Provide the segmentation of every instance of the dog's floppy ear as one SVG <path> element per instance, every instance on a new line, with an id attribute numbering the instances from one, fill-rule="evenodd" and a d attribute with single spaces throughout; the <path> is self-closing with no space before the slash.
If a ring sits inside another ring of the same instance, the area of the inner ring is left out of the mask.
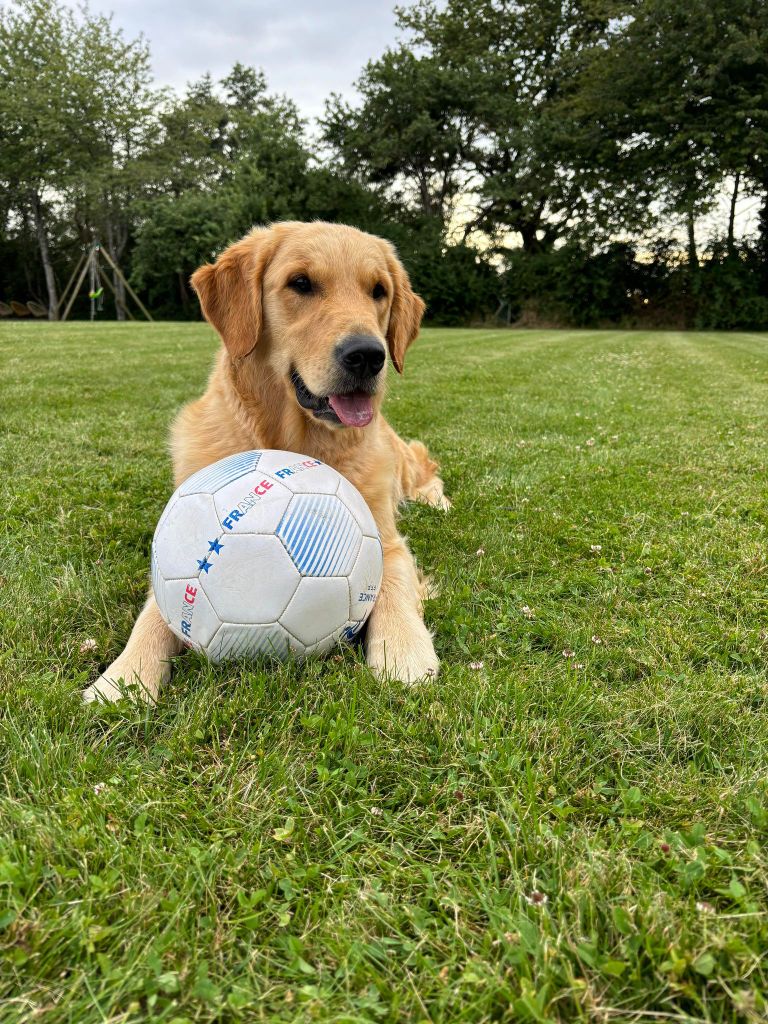
<path id="1" fill-rule="evenodd" d="M 394 291 L 387 334 L 387 341 L 391 358 L 397 372 L 402 374 L 405 355 L 408 348 L 417 336 L 422 318 L 426 307 L 421 298 L 413 292 L 408 275 L 396 255 L 392 247 L 387 246 L 387 256 L 388 268 L 392 279 Z"/>
<path id="2" fill-rule="evenodd" d="M 192 275 L 191 282 L 199 298 L 203 314 L 220 335 L 232 359 L 241 359 L 252 351 L 259 339 L 263 324 L 262 301 L 262 284 L 263 274 L 273 249 L 272 232 L 268 229 L 255 229 L 241 240 L 231 245 L 217 258 L 215 263 L 202 266 Z"/>

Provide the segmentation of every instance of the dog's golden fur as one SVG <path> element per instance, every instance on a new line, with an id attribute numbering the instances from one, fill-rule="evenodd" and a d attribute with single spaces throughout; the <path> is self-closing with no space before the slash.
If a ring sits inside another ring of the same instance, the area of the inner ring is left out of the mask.
<path id="1" fill-rule="evenodd" d="M 196 471 L 220 459 L 243 450 L 269 448 L 293 451 L 317 458 L 337 469 L 362 492 L 377 522 L 384 550 L 384 576 L 380 593 L 370 617 L 365 644 L 368 663 L 375 672 L 410 682 L 437 673 L 438 661 L 422 615 L 422 585 L 411 553 L 396 527 L 396 508 L 401 499 L 421 500 L 441 508 L 449 507 L 435 466 L 421 442 L 404 443 L 381 415 L 385 373 L 372 399 L 373 419 L 366 427 L 342 426 L 318 419 L 299 404 L 290 376 L 297 371 L 312 393 L 325 396 L 332 389 L 333 353 L 340 340 L 353 333 L 384 341 L 397 372 L 402 372 L 406 351 L 416 337 L 424 309 L 390 243 L 349 227 L 322 223 L 287 223 L 256 229 L 222 253 L 214 264 L 201 267 L 191 278 L 205 315 L 224 341 L 203 397 L 183 408 L 172 427 L 171 446 L 176 486 Z M 181 645 L 163 621 L 151 593 L 123 652 L 86 693 L 86 699 L 117 699 L 121 682 L 138 683 L 146 698 L 154 699 Z M 303 274 L 313 282 L 312 295 L 299 294 L 290 283 Z"/>

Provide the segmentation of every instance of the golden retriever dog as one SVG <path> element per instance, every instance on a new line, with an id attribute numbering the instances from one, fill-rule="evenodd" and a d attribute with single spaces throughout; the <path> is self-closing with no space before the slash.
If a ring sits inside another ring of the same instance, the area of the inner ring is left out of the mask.
<path id="1" fill-rule="evenodd" d="M 197 471 L 222 458 L 250 449 L 281 449 L 315 457 L 332 466 L 356 486 L 367 501 L 381 534 L 384 560 L 383 583 L 368 622 L 364 648 L 368 664 L 377 675 L 410 683 L 437 674 L 439 662 L 422 613 L 423 582 L 406 542 L 397 529 L 397 505 L 411 498 L 445 509 L 450 507 L 435 465 L 421 442 L 403 442 L 382 416 L 387 352 L 396 371 L 401 374 L 407 349 L 416 338 L 424 308 L 389 242 L 344 225 L 286 222 L 255 229 L 191 277 L 205 316 L 223 340 L 204 396 L 183 408 L 172 427 L 171 446 L 176 487 Z M 86 700 L 117 700 L 127 683 L 152 702 L 170 674 L 170 661 L 183 647 L 164 622 L 151 592 L 124 650 L 84 695 Z"/>

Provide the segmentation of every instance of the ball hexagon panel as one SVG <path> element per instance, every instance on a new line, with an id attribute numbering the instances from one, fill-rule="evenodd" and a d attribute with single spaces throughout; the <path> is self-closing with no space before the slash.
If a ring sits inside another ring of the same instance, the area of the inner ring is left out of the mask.
<path id="1" fill-rule="evenodd" d="M 198 471 L 181 484 L 177 493 L 181 496 L 190 495 L 196 493 L 205 493 L 210 494 L 257 468 L 262 458 L 263 452 L 255 450 L 235 454 L 219 461 Z"/>
<path id="2" fill-rule="evenodd" d="M 252 623 L 256 617 L 263 623 L 275 622 L 287 606 L 298 585 L 300 576 L 290 557 L 276 536 L 251 535 L 227 536 L 221 542 L 219 552 L 210 555 L 208 568 L 200 573 L 200 585 L 222 623 Z"/>
<path id="3" fill-rule="evenodd" d="M 346 576 L 355 563 L 362 538 L 360 529 L 346 505 L 334 495 L 298 494 L 293 497 L 276 531 L 300 572 L 306 576 Z"/>
<path id="4" fill-rule="evenodd" d="M 201 587 L 199 579 L 193 578 L 186 580 L 173 580 L 164 582 L 163 589 L 166 619 L 174 633 L 187 643 L 196 648 L 204 648 L 208 645 L 221 624 L 221 620 L 214 610 Z"/>
<path id="5" fill-rule="evenodd" d="M 338 486 L 338 476 L 336 471 L 316 459 L 295 453 L 278 451 L 265 452 L 259 469 L 275 480 L 284 482 L 294 493 L 310 493 L 335 494 Z"/>
<path id="6" fill-rule="evenodd" d="M 383 574 L 383 562 L 382 547 L 378 538 L 364 537 L 361 544 L 359 555 L 348 577 L 350 596 L 350 620 L 361 621 L 366 618 L 372 609 L 380 588 Z"/>
<path id="7" fill-rule="evenodd" d="M 165 603 L 165 590 L 163 578 L 159 571 L 156 546 L 153 539 L 151 547 L 151 580 L 154 596 L 163 617 L 167 619 Z"/>
<path id="8" fill-rule="evenodd" d="M 199 567 L 198 562 L 204 558 L 212 538 L 217 534 L 219 527 L 212 497 L 206 494 L 198 493 L 178 498 L 166 510 L 156 530 L 156 536 L 163 534 L 165 539 L 157 548 L 157 571 L 164 580 L 185 579 L 197 574 Z"/>
<path id="9" fill-rule="evenodd" d="M 305 656 L 328 654 L 329 651 L 338 646 L 342 638 L 337 630 L 333 633 L 319 641 L 310 647 L 306 648 Z"/>
<path id="10" fill-rule="evenodd" d="M 361 632 L 365 624 L 365 620 L 356 621 L 352 620 L 347 624 L 340 637 L 340 641 L 348 643 L 354 643 Z"/>
<path id="11" fill-rule="evenodd" d="M 241 625 L 223 624 L 218 631 L 206 650 L 206 654 L 215 664 L 229 659 L 262 656 L 279 660 L 286 659 L 295 643 L 277 623 L 261 625 Z"/>
<path id="12" fill-rule="evenodd" d="M 274 475 L 277 471 L 286 467 L 293 463 L 300 462 L 305 460 L 310 461 L 308 456 L 300 453 L 276 449 L 267 449 L 262 452 L 262 459 L 258 467 L 264 472 Z"/>
<path id="13" fill-rule="evenodd" d="M 222 535 L 249 533 L 274 533 L 292 497 L 292 493 L 287 487 L 264 474 L 259 472 L 249 474 L 219 488 L 212 497 L 221 527 Z"/>
<path id="14" fill-rule="evenodd" d="M 280 617 L 280 623 L 307 648 L 312 647 L 324 639 L 329 638 L 328 647 L 332 646 L 336 641 L 334 634 L 345 626 L 349 616 L 349 593 L 346 578 L 320 578 L 306 577 L 301 580 L 297 589 L 286 609 Z"/>
<path id="15" fill-rule="evenodd" d="M 339 484 L 337 495 L 351 511 L 355 517 L 364 535 L 375 538 L 379 536 L 376 524 L 369 507 L 360 493 L 347 479 L 342 477 Z"/>

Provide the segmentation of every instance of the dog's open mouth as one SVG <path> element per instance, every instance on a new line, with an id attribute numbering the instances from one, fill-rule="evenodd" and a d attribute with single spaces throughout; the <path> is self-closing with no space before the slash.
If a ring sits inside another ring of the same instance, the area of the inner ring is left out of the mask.
<path id="1" fill-rule="evenodd" d="M 346 426 L 363 427 L 370 423 L 373 417 L 372 394 L 360 390 L 356 390 L 320 396 L 310 391 L 296 370 L 291 373 L 291 381 L 294 387 L 297 400 L 302 407 L 311 412 L 317 418 L 332 423 L 338 423 Z"/>

